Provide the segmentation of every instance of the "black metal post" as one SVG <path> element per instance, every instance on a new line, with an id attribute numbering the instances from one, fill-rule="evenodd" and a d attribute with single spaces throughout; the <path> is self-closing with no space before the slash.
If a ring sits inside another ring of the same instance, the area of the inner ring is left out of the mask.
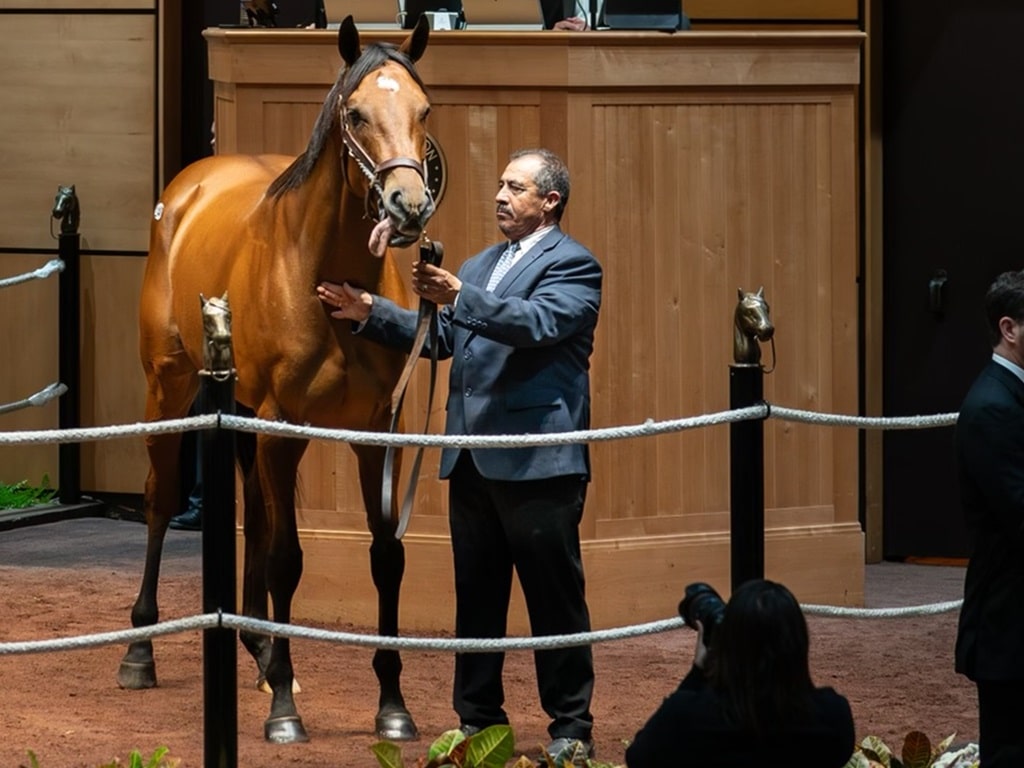
<path id="1" fill-rule="evenodd" d="M 58 409 L 59 427 L 62 431 L 80 427 L 80 400 L 81 386 L 80 363 L 80 235 L 77 229 L 77 221 L 66 222 L 62 224 L 59 236 L 59 255 L 64 267 L 59 277 L 59 369 L 58 380 L 66 385 L 68 390 L 59 400 Z M 59 466 L 58 495 L 60 503 L 66 505 L 77 504 L 81 501 L 80 444 L 76 442 L 60 443 L 58 453 Z"/>
<path id="2" fill-rule="evenodd" d="M 202 538 L 203 613 L 236 613 L 235 494 L 235 436 L 232 430 L 216 427 L 202 431 L 201 466 L 203 483 Z M 236 768 L 238 755 L 237 672 L 237 633 L 233 629 L 218 627 L 204 630 L 203 642 L 204 664 L 204 768 Z M 199 397 L 199 413 L 234 414 L 234 371 L 224 372 L 204 372 Z"/>
<path id="3" fill-rule="evenodd" d="M 731 572 L 731 585 L 732 591 L 749 579 L 764 577 L 764 458 L 763 419 L 731 423 L 730 428 Z M 763 370 L 760 365 L 746 364 L 731 364 L 730 369 L 730 408 L 734 410 L 749 407 L 763 402 Z"/>
<path id="4" fill-rule="evenodd" d="M 589 0 L 589 17 L 588 22 L 590 29 L 595 30 L 598 26 L 598 0 Z"/>

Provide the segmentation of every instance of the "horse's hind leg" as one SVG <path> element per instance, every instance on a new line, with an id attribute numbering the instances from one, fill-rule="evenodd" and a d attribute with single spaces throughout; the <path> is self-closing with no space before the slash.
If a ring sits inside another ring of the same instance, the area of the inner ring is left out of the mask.
<path id="1" fill-rule="evenodd" d="M 369 530 L 371 534 L 370 561 L 372 578 L 378 593 L 378 628 L 380 636 L 397 636 L 400 589 L 405 567 L 404 544 L 394 536 L 395 525 L 394 516 L 390 525 L 384 521 L 382 513 L 381 487 L 385 450 L 378 447 L 353 445 L 358 460 L 360 477 Z M 402 666 L 400 654 L 395 650 L 376 649 L 373 659 L 373 667 L 380 685 L 379 709 L 374 723 L 379 738 L 393 740 L 412 740 L 418 738 L 417 728 L 405 704 L 400 681 Z"/>
<path id="2" fill-rule="evenodd" d="M 151 626 L 159 620 L 157 591 L 163 544 L 169 520 L 178 511 L 180 498 L 180 455 L 181 433 L 147 436 L 146 445 L 150 460 L 150 468 L 145 487 L 144 508 L 148 534 L 146 555 L 142 583 L 131 614 L 132 627 Z M 151 688 L 157 684 L 152 644 L 151 640 L 139 640 L 130 645 L 119 666 L 117 681 L 122 688 L 133 689 Z M 147 420 L 183 416 L 191 399 L 190 387 L 186 383 L 182 392 L 181 405 L 174 414 L 157 414 L 154 410 L 155 397 L 151 394 L 147 409 Z"/>
<path id="3" fill-rule="evenodd" d="M 260 434 L 257 438 L 256 467 L 266 508 L 266 517 L 269 533 L 266 557 L 266 585 L 271 597 L 274 622 L 290 624 L 292 599 L 302 574 L 302 553 L 298 537 L 295 510 L 295 490 L 298 465 L 307 445 L 307 441 Z M 271 710 L 264 727 L 265 740 L 275 743 L 308 742 L 308 737 L 295 705 L 293 695 L 293 669 L 290 653 L 290 639 L 285 637 L 275 637 L 272 642 L 269 661 L 266 667 L 266 679 L 272 690 Z"/>

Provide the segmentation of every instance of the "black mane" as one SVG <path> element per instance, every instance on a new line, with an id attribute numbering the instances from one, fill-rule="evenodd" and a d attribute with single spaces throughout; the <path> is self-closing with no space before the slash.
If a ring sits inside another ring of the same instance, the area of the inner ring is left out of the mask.
<path id="1" fill-rule="evenodd" d="M 387 43 L 375 43 L 366 47 L 352 67 L 342 69 L 337 80 L 328 93 L 306 149 L 295 161 L 272 182 L 268 189 L 268 196 L 279 197 L 286 191 L 300 187 L 309 177 L 326 144 L 327 139 L 331 132 L 338 129 L 340 103 L 345 102 L 367 74 L 378 69 L 389 61 L 394 61 L 405 69 L 422 90 L 426 90 L 425 85 L 415 69 L 413 61 L 395 45 Z"/>

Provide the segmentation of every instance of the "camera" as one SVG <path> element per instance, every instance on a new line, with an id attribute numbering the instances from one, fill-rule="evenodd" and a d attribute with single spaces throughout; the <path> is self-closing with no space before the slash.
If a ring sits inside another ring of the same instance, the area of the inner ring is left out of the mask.
<path id="1" fill-rule="evenodd" d="M 704 645 L 710 649 L 715 630 L 722 620 L 724 616 L 726 605 L 718 593 L 709 584 L 697 582 L 686 586 L 683 597 L 678 607 L 679 615 L 689 627 L 696 629 L 696 622 L 700 620 L 704 631 L 703 637 Z"/>

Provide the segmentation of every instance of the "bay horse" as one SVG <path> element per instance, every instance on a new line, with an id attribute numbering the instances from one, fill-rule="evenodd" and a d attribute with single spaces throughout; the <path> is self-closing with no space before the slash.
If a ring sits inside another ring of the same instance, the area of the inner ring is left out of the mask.
<path id="1" fill-rule="evenodd" d="M 774 327 L 770 317 L 770 308 L 764 296 L 764 289 L 762 285 L 757 292 L 744 292 L 741 287 L 737 291 L 739 300 L 734 313 L 734 363 L 742 365 L 761 365 L 761 350 L 759 342 L 769 341 L 773 339 Z"/>
<path id="2" fill-rule="evenodd" d="M 402 371 L 406 356 L 354 336 L 350 323 L 332 319 L 314 293 L 320 280 L 348 281 L 407 305 L 408 295 L 390 250 L 381 259 L 368 252 L 368 241 L 377 219 L 389 218 L 394 230 L 389 246 L 404 246 L 419 240 L 435 206 L 425 180 L 426 122 L 430 107 L 424 84 L 413 67 L 428 43 L 429 27 L 423 18 L 401 45 L 375 44 L 363 48 L 350 16 L 339 27 L 338 46 L 344 66 L 326 98 L 305 151 L 299 157 L 218 155 L 189 165 L 169 183 L 155 209 L 140 301 L 140 354 L 147 382 L 146 421 L 185 417 L 198 389 L 198 372 L 203 366 L 203 327 L 199 296 L 229 296 L 232 314 L 237 401 L 263 419 L 347 429 L 388 431 L 392 390 Z M 268 619 L 268 592 L 275 622 L 290 622 L 292 600 L 303 569 L 295 510 L 296 473 L 308 440 L 238 432 L 237 440 L 244 490 L 243 613 Z M 180 433 L 146 437 L 150 468 L 143 497 L 149 537 L 141 586 L 131 614 L 133 626 L 149 626 L 158 620 L 157 587 L 162 547 L 169 521 L 179 511 Z M 385 448 L 353 445 L 371 539 L 370 567 L 378 598 L 380 635 L 398 635 L 398 596 L 404 569 L 404 548 L 393 534 L 397 514 L 384 515 L 380 496 Z M 272 743 L 289 743 L 309 740 L 293 700 L 293 669 L 288 640 L 242 632 L 241 638 L 273 696 L 263 735 Z M 381 687 L 375 726 L 381 738 L 401 740 L 418 736 L 400 688 L 401 659 L 396 651 L 377 650 L 372 662 Z M 118 684 L 132 690 L 157 685 L 151 641 L 131 643 L 119 667 Z"/>

